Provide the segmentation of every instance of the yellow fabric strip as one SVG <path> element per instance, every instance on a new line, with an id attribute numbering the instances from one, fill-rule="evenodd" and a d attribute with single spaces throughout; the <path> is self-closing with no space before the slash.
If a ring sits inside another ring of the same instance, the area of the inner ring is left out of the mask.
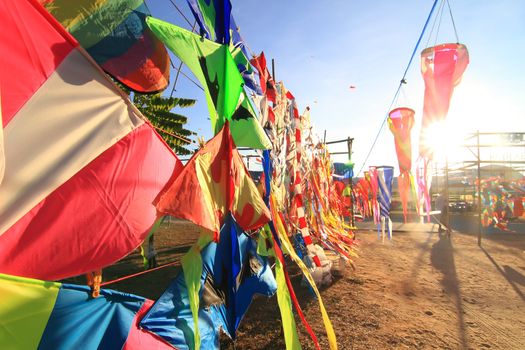
<path id="1" fill-rule="evenodd" d="M 196 350 L 200 349 L 200 340 L 198 316 L 199 304 L 199 295 L 203 261 L 200 252 L 213 240 L 213 233 L 203 229 L 198 240 L 190 249 L 187 254 L 182 257 L 182 267 L 185 281 L 188 293 L 190 307 L 194 323 L 194 349 Z"/>
<path id="2" fill-rule="evenodd" d="M 275 207 L 273 198 L 271 198 L 274 223 L 277 231 L 281 239 L 283 253 L 288 254 L 300 268 L 314 291 L 318 299 L 321 312 L 329 343 L 330 349 L 335 350 L 338 348 L 334 330 L 325 308 L 320 294 L 311 275 L 309 270 L 303 262 L 297 255 L 287 235 L 282 222 L 278 213 L 274 212 L 274 207 Z"/>
<path id="3" fill-rule="evenodd" d="M 280 260 L 275 256 L 275 250 L 266 248 L 266 242 L 273 241 L 267 224 L 262 231 L 258 243 L 258 254 L 262 255 L 266 254 L 275 257 L 275 274 L 277 285 L 277 299 L 280 311 L 286 347 L 286 350 L 296 350 L 301 349 L 301 345 L 298 336 L 295 320 L 293 315 L 291 299 L 287 286 L 283 267 Z"/>
<path id="4" fill-rule="evenodd" d="M 39 343 L 53 309 L 61 284 L 1 274 L 0 276 L 0 349 L 37 349 Z"/>

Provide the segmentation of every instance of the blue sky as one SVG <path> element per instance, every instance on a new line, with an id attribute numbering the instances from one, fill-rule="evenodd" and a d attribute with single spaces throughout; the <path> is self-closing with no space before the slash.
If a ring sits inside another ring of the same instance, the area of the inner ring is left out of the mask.
<path id="1" fill-rule="evenodd" d="M 433 2 L 429 0 L 386 0 L 364 1 L 338 0 L 324 1 L 232 0 L 233 14 L 247 45 L 255 54 L 264 51 L 269 61 L 273 57 L 276 62 L 276 78 L 283 81 L 296 97 L 301 110 L 310 105 L 312 120 L 320 136 L 327 129 L 327 141 L 349 137 L 355 138 L 352 159 L 359 170 L 381 125 Z M 525 56 L 525 2 L 521 0 L 505 0 L 499 1 L 449 0 L 458 32 L 459 40 L 468 46 L 471 62 L 453 96 L 449 116 L 451 131 L 525 131 L 525 72 L 523 60 Z M 447 8 L 445 6 L 438 37 L 429 37 L 429 27 L 407 76 L 407 83 L 394 107 L 407 106 L 416 110 L 416 126 L 413 130 L 414 160 L 422 115 L 424 85 L 420 74 L 419 53 L 428 44 L 456 41 Z M 208 138 L 212 135 L 203 93 L 185 78 L 180 76 L 175 95 L 199 99 L 197 106 L 184 112 L 190 117 L 189 127 Z M 373 165 L 397 165 L 393 138 L 386 125 L 365 167 Z M 147 2 L 153 15 L 186 28 L 190 27 L 168 0 Z M 191 14 L 185 1 L 174 1 L 192 22 Z M 345 145 L 330 147 L 332 151 L 344 150 Z M 335 161 L 344 161 L 346 156 L 333 156 Z M 191 74 L 186 67 L 183 72 Z M 444 142 L 453 136 L 447 135 Z"/>

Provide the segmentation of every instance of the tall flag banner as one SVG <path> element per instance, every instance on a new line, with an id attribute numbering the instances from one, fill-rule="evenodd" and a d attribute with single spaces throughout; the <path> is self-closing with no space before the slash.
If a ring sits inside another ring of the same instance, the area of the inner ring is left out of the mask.
<path id="1" fill-rule="evenodd" d="M 184 29 L 160 20 L 148 16 L 147 24 L 159 39 L 165 43 L 169 49 L 187 65 L 204 87 L 213 130 L 217 133 L 227 120 L 231 121 L 231 132 L 237 145 L 260 149 L 269 149 L 272 145 L 259 123 L 243 88 L 243 80 L 227 46 L 218 44 Z"/>
<path id="2" fill-rule="evenodd" d="M 158 211 L 175 217 L 187 219 L 204 228 L 215 233 L 215 238 L 217 242 L 220 230 L 225 220 L 225 215 L 231 212 L 237 223 L 244 230 L 252 230 L 260 227 L 270 220 L 270 212 L 259 193 L 234 144 L 229 129 L 229 125 L 227 122 L 221 131 L 193 156 L 173 183 L 160 198 L 157 207 Z"/>
<path id="3" fill-rule="evenodd" d="M 411 135 L 410 133 L 414 123 L 414 110 L 405 107 L 401 107 L 390 111 L 388 119 L 389 127 L 394 136 L 395 146 L 399 165 L 400 173 L 398 180 L 398 185 L 403 209 L 404 221 L 407 222 L 408 206 L 408 202 L 410 195 L 412 179 L 411 173 L 412 161 Z"/>
<path id="4" fill-rule="evenodd" d="M 294 96 L 289 90 L 286 95 L 290 102 L 289 107 L 289 117 L 292 122 L 289 126 L 290 130 L 288 137 L 289 143 L 295 145 L 290 148 L 290 156 L 294 156 L 290 160 L 289 164 L 290 188 L 291 209 L 290 214 L 294 226 L 299 228 L 309 254 L 317 267 L 321 267 L 321 263 L 314 247 L 307 221 L 304 204 L 303 189 L 303 184 L 301 172 L 302 143 L 301 132 L 301 116 L 298 111 Z"/>
<path id="5" fill-rule="evenodd" d="M 232 6 L 229 0 L 187 0 L 189 6 L 200 28 L 201 35 L 203 35 L 207 38 L 220 44 L 227 45 L 247 87 L 259 94 L 263 93 L 255 80 L 253 69 L 249 61 L 250 56 L 247 51 L 246 46 L 240 34 L 234 19 L 231 13 Z"/>
<path id="6" fill-rule="evenodd" d="M 68 277 L 96 270 L 113 263 L 139 246 L 158 216 L 153 202 L 166 185 L 183 165 L 127 98 L 79 46 L 78 42 L 36 1 L 18 1 L 0 0 L 0 21 L 5 29 L 0 32 L 0 53 L 4 58 L 0 70 L 0 82 L 6 165 L 4 177 L 0 187 L 0 272 L 10 274 L 52 280 Z"/>
<path id="7" fill-rule="evenodd" d="M 231 29 L 231 12 L 232 6 L 230 0 L 187 0 L 189 6 L 193 14 L 199 25 L 202 34 L 207 38 L 220 44 L 229 45 L 231 38 L 230 27 Z"/>
<path id="8" fill-rule="evenodd" d="M 152 301 L 135 295 L 102 289 L 98 298 L 92 298 L 90 287 L 50 282 L 0 274 L 0 293 L 2 300 L 0 307 L 0 316 L 2 323 L 0 330 L 0 348 L 5 349 L 97 349 L 145 349 L 164 350 L 173 349 L 170 345 L 151 334 L 139 328 L 138 322 L 152 305 Z"/>
<path id="9" fill-rule="evenodd" d="M 277 91 L 275 83 L 267 67 L 266 59 L 263 51 L 259 56 L 255 57 L 251 60 L 252 65 L 256 68 L 259 73 L 260 80 L 260 84 L 263 95 L 265 95 L 270 102 L 276 103 Z"/>
<path id="10" fill-rule="evenodd" d="M 258 255 L 257 242 L 245 234 L 229 214 L 221 231 L 219 241 L 208 244 L 201 252 L 202 264 L 202 270 L 198 281 L 200 291 L 199 295 L 201 304 L 198 310 L 198 325 L 200 337 L 200 349 L 219 349 L 219 329 L 221 328 L 234 340 L 236 336 L 236 331 L 255 294 L 270 296 L 276 292 L 277 288 L 267 257 Z M 140 326 L 164 339 L 178 349 L 193 349 L 196 324 L 191 314 L 189 293 L 183 274 L 180 274 L 168 288 L 150 310 L 141 322 Z"/>
<path id="11" fill-rule="evenodd" d="M 384 240 L 385 235 L 384 231 L 386 223 L 388 226 L 388 238 L 391 239 L 392 237 L 392 223 L 390 219 L 390 209 L 392 197 L 393 169 L 393 167 L 389 166 L 382 166 L 377 168 L 377 172 L 379 192 L 379 197 L 380 213 L 382 228 L 382 236 Z"/>
<path id="12" fill-rule="evenodd" d="M 54 17 L 78 40 L 80 44 L 108 74 L 133 91 L 144 93 L 158 92 L 165 89 L 168 85 L 170 69 L 169 57 L 165 47 L 153 34 L 146 25 L 145 18 L 150 14 L 144 0 L 84 0 L 80 1 L 57 0 L 39 0 Z"/>
<path id="13" fill-rule="evenodd" d="M 450 103 L 454 88 L 460 83 L 463 74 L 469 62 L 469 56 L 467 48 L 464 44 L 454 43 L 447 43 L 427 48 L 422 51 L 421 56 L 421 70 L 425 85 L 424 105 L 423 112 L 423 118 L 420 136 L 419 149 L 418 169 L 420 173 L 418 177 L 418 186 L 421 190 L 419 193 L 420 201 L 424 201 L 427 213 L 430 212 L 430 198 L 429 196 L 431 173 L 428 168 L 434 151 L 427 141 L 434 129 L 433 126 L 445 121 L 449 109 Z"/>

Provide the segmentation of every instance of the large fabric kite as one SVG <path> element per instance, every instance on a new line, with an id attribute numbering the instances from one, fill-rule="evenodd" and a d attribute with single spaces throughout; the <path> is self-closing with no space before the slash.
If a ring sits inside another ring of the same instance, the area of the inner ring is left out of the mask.
<path id="1" fill-rule="evenodd" d="M 120 259 L 139 246 L 157 217 L 154 200 L 173 176 L 180 171 L 181 163 L 126 97 L 105 75 L 79 47 L 78 43 L 37 1 L 18 1 L 0 0 L 0 21 L 4 29 L 0 32 L 0 53 L 4 60 L 0 68 L 0 89 L 2 93 L 2 116 L 5 151 L 5 173 L 0 189 L 0 272 L 49 280 L 59 279 L 99 269 Z"/>
<path id="2" fill-rule="evenodd" d="M 231 121 L 231 132 L 237 146 L 244 146 L 259 149 L 269 149 L 271 144 L 263 129 L 259 124 L 254 111 L 243 88 L 243 80 L 231 55 L 228 46 L 215 43 L 184 29 L 160 20 L 148 17 L 147 21 L 148 25 L 159 39 L 165 43 L 172 52 L 184 62 L 202 84 L 205 90 L 212 127 L 215 134 L 219 131 L 227 120 Z"/>
<path id="3" fill-rule="evenodd" d="M 411 130 L 414 124 L 414 110 L 405 107 L 401 107 L 390 111 L 388 119 L 389 127 L 394 136 L 395 146 L 399 164 L 400 174 L 398 178 L 398 186 L 403 209 L 404 221 L 407 222 L 408 206 L 408 202 L 411 189 L 412 180 L 411 169 L 412 165 Z"/>
<path id="4" fill-rule="evenodd" d="M 430 199 L 429 192 L 430 188 L 431 172 L 429 168 L 433 155 L 432 145 L 427 142 L 434 129 L 434 125 L 444 122 L 448 112 L 452 95 L 454 89 L 460 82 L 463 74 L 469 62 L 469 56 L 468 51 L 465 45 L 457 43 L 450 43 L 448 44 L 442 44 L 424 49 L 421 54 L 421 70 L 425 85 L 425 89 L 423 115 L 419 146 L 418 173 L 417 178 L 419 191 L 420 201 L 424 201 L 427 213 L 430 212 Z"/>
<path id="5" fill-rule="evenodd" d="M 231 338 L 235 339 L 236 331 L 255 294 L 270 296 L 275 293 L 277 286 L 267 259 L 257 254 L 257 242 L 243 232 L 230 215 L 221 230 L 219 243 L 212 242 L 201 251 L 203 266 L 199 281 L 200 291 L 199 295 L 200 305 L 198 312 L 198 323 L 201 349 L 219 349 L 219 329 L 222 328 Z M 183 274 L 180 274 L 153 306 L 141 322 L 140 326 L 164 339 L 178 349 L 191 349 L 194 343 L 194 335 L 195 323 L 192 318 L 190 307 L 190 299 Z"/>
<path id="6" fill-rule="evenodd" d="M 157 92 L 166 88 L 168 84 L 170 69 L 169 57 L 164 46 L 151 32 L 145 22 L 145 17 L 150 14 L 143 0 L 85 0 L 81 1 L 55 0 L 39 0 L 54 17 L 70 32 L 105 71 L 124 85 L 134 91 L 145 93 Z"/>
<path id="7" fill-rule="evenodd" d="M 219 231 L 225 220 L 225 215 L 231 212 L 240 227 L 244 230 L 251 230 L 260 227 L 270 220 L 270 214 L 246 168 L 239 153 L 235 147 L 229 129 L 230 124 L 226 123 L 222 130 L 191 158 L 179 176 L 160 198 L 157 207 L 160 212 L 188 220 L 215 233 L 215 240 L 218 240 Z"/>
<path id="8" fill-rule="evenodd" d="M 0 308 L 2 327 L 0 327 L 0 349 L 22 349 L 26 350 L 39 349 L 120 349 L 128 350 L 139 349 L 166 350 L 173 348 L 153 335 L 139 328 L 139 322 L 154 302 L 134 295 L 101 289 L 99 298 L 92 298 L 89 287 L 37 280 L 0 274 L 0 294 L 2 301 Z"/>

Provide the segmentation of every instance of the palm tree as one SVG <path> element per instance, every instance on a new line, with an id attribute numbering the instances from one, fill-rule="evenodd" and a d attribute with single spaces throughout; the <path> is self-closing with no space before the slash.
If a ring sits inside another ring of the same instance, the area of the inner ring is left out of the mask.
<path id="1" fill-rule="evenodd" d="M 196 142 L 188 138 L 197 134 L 183 127 L 187 122 L 187 117 L 171 111 L 177 107 L 184 108 L 193 106 L 197 100 L 172 97 L 163 97 L 159 94 L 152 95 L 150 94 L 142 94 L 134 93 L 132 99 L 133 102 L 141 112 L 151 123 L 170 147 L 179 155 L 188 155 L 193 153 L 193 150 L 190 150 L 186 147 Z"/>

